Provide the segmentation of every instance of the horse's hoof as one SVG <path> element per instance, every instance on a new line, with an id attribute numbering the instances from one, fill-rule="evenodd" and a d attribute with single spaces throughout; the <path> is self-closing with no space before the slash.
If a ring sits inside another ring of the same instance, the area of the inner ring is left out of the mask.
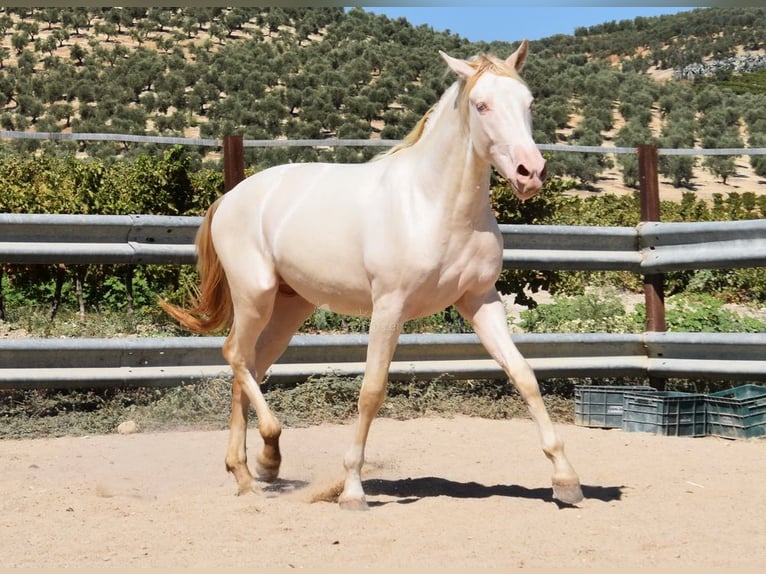
<path id="1" fill-rule="evenodd" d="M 584 497 L 582 491 L 579 481 L 575 478 L 574 480 L 560 481 L 553 480 L 553 494 L 554 498 L 566 504 L 574 505 L 582 501 Z"/>
<path id="2" fill-rule="evenodd" d="M 256 474 L 259 480 L 268 483 L 274 482 L 278 478 L 281 461 L 271 461 L 261 460 L 259 456 L 256 461 L 255 468 Z"/>
<path id="3" fill-rule="evenodd" d="M 255 481 L 251 481 L 241 484 L 238 487 L 237 496 L 241 496 L 249 494 L 257 494 L 261 492 L 260 488 L 258 486 Z"/>
<path id="4" fill-rule="evenodd" d="M 356 511 L 364 511 L 369 510 L 368 504 L 365 498 L 364 497 L 360 498 L 351 498 L 345 499 L 341 498 L 338 502 L 341 509 L 345 510 Z"/>

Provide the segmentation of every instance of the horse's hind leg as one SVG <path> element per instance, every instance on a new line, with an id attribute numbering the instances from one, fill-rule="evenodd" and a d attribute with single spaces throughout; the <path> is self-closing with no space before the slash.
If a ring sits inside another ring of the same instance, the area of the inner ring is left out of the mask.
<path id="1" fill-rule="evenodd" d="M 552 482 L 554 497 L 566 503 L 574 504 L 582 500 L 583 496 L 578 476 L 565 455 L 563 442 L 557 435 L 542 399 L 535 375 L 513 343 L 508 330 L 505 311 L 498 294 L 494 291 L 478 294 L 467 294 L 457 304 L 458 309 L 471 323 L 474 330 L 489 353 L 500 365 L 514 384 L 525 402 L 536 425 L 541 439 L 543 451 L 553 464 L 554 469 Z"/>
<path id="2" fill-rule="evenodd" d="M 253 404 L 258 420 L 260 433 L 263 439 L 263 449 L 256 457 L 256 473 L 261 480 L 272 481 L 277 477 L 281 461 L 279 442 L 281 426 L 266 402 L 260 388 L 263 377 L 268 368 L 282 353 L 287 346 L 293 333 L 313 310 L 313 306 L 300 297 L 270 292 L 261 298 L 261 305 L 248 306 L 236 316 L 235 323 L 224 346 L 224 354 L 232 366 L 234 377 L 232 388 L 232 406 L 229 438 L 226 457 L 226 467 L 236 478 L 240 494 L 257 490 L 247 464 L 246 440 L 248 407 Z M 252 313 L 262 306 L 262 313 Z"/>
<path id="3" fill-rule="evenodd" d="M 281 429 L 266 403 L 259 385 L 259 374 L 256 369 L 256 342 L 271 317 L 276 294 L 276 281 L 271 285 L 254 282 L 237 285 L 230 281 L 234 307 L 234 320 L 229 334 L 223 346 L 223 354 L 233 370 L 232 395 L 232 403 L 229 438 L 226 456 L 226 468 L 236 477 L 239 494 L 257 490 L 247 465 L 246 450 L 247 417 L 248 407 L 252 404 L 256 412 L 261 432 L 271 436 L 278 435 Z"/>
<path id="4" fill-rule="evenodd" d="M 225 460 L 227 470 L 234 475 L 238 485 L 238 494 L 243 494 L 249 491 L 256 490 L 252 476 L 247 466 L 246 443 L 247 422 L 250 400 L 244 392 L 241 377 L 235 374 L 232 383 L 232 397 L 230 423 L 228 445 Z M 226 351 L 228 343 L 234 339 L 235 334 L 232 328 L 224 346 L 224 355 L 229 356 Z"/>
<path id="5" fill-rule="evenodd" d="M 282 355 L 295 332 L 314 310 L 314 306 L 297 294 L 278 292 L 274 306 L 274 311 L 268 324 L 259 337 L 256 347 L 256 371 L 260 385 L 262 378 L 271 365 Z M 279 446 L 279 439 L 281 428 L 275 417 L 271 415 L 269 425 L 258 426 L 263 440 L 263 449 L 256 457 L 256 473 L 259 479 L 270 482 L 277 478 L 281 461 L 281 456 Z"/>
<path id="6" fill-rule="evenodd" d="M 252 402 L 258 416 L 259 425 L 269 425 L 269 412 L 254 376 L 254 362 L 255 338 L 248 331 L 248 325 L 236 320 L 224 344 L 223 353 L 232 368 L 234 376 L 232 384 L 232 400 L 229 437 L 225 460 L 227 470 L 234 475 L 238 485 L 238 494 L 258 490 L 247 466 L 246 442 L 248 409 Z M 279 432 L 277 421 L 276 433 Z"/>

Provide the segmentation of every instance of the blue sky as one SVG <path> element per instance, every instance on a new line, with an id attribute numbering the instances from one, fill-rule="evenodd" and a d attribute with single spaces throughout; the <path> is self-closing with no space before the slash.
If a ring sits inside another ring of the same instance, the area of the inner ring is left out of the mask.
<path id="1" fill-rule="evenodd" d="M 632 7 L 602 6 L 595 7 L 551 6 L 542 2 L 535 6 L 481 6 L 465 7 L 443 6 L 419 7 L 364 7 L 368 11 L 386 15 L 392 18 L 404 17 L 414 25 L 426 24 L 438 31 L 448 30 L 472 41 L 503 41 L 514 42 L 522 39 L 535 40 L 557 34 L 573 34 L 575 29 L 582 26 L 590 26 L 614 20 L 632 19 L 639 16 L 655 16 L 675 13 L 693 8 L 640 6 Z"/>

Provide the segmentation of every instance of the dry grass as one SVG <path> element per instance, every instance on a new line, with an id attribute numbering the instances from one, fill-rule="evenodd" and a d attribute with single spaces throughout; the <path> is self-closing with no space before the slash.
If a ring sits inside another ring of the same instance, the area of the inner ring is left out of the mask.
<path id="1" fill-rule="evenodd" d="M 140 431 L 199 430 L 227 429 L 230 406 L 230 381 L 226 379 L 211 379 L 169 388 L 104 389 L 0 391 L 0 438 L 13 438 L 59 436 L 77 436 L 114 433 L 124 421 L 134 421 Z M 379 416 L 401 420 L 435 415 L 444 416 L 466 415 L 492 419 L 528 417 L 526 407 L 514 389 L 505 381 L 433 381 L 391 382 L 388 398 Z M 289 387 L 280 386 L 267 390 L 266 397 L 278 418 L 288 427 L 300 427 L 324 423 L 344 423 L 355 419 L 360 379 L 325 377 Z M 560 383 L 560 392 L 549 389 L 544 398 L 553 419 L 559 422 L 571 422 L 573 412 L 572 383 Z"/>

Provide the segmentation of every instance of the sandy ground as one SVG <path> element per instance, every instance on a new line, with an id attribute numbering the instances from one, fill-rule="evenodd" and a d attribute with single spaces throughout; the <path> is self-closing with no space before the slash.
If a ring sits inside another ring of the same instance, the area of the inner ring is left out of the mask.
<path id="1" fill-rule="evenodd" d="M 367 512 L 346 512 L 329 502 L 307 503 L 310 494 L 336 478 L 351 429 L 345 425 L 326 425 L 283 431 L 283 478 L 262 495 L 235 497 L 233 479 L 223 470 L 225 432 L 182 432 L 0 441 L 0 562 L 3 566 L 274 567 L 432 567 L 607 566 L 611 569 L 624 565 L 757 567 L 766 563 L 766 500 L 762 481 L 766 471 L 766 441 L 667 437 L 564 425 L 559 427 L 572 462 L 579 470 L 587 499 L 575 507 L 561 507 L 550 498 L 550 465 L 540 451 L 535 428 L 529 420 L 425 419 L 407 421 L 377 420 L 369 444 L 365 485 L 372 508 Z M 260 440 L 252 433 L 251 448 Z"/>

